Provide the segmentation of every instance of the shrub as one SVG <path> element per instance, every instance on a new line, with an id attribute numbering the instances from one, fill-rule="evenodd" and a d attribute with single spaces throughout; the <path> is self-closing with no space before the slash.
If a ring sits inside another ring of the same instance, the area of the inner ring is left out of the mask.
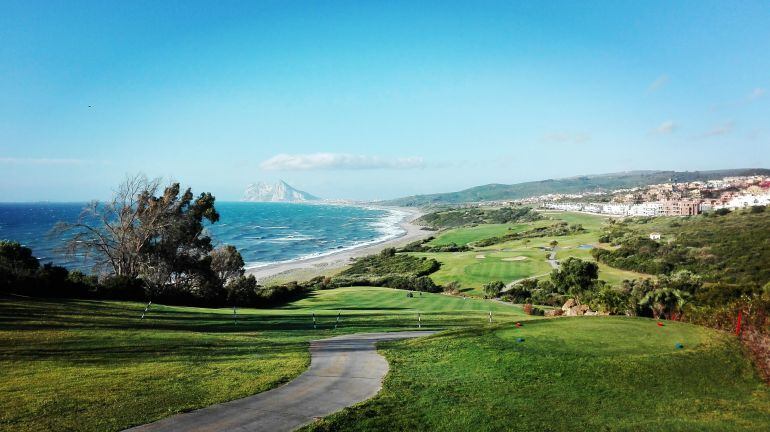
<path id="1" fill-rule="evenodd" d="M 483 290 L 486 296 L 491 298 L 498 297 L 505 286 L 504 282 L 497 280 L 499 281 L 493 281 L 484 285 Z"/>
<path id="2" fill-rule="evenodd" d="M 457 281 L 452 281 L 443 287 L 443 291 L 446 293 L 454 295 L 459 294 L 461 288 L 461 284 Z"/>
<path id="3" fill-rule="evenodd" d="M 143 283 L 140 279 L 127 276 L 111 276 L 102 280 L 101 285 L 97 290 L 96 294 L 98 298 L 106 299 L 127 300 L 143 301 L 147 298 L 145 287 Z"/>
<path id="4" fill-rule="evenodd" d="M 544 315 L 544 311 L 541 309 L 536 307 L 531 304 L 524 304 L 523 306 L 523 310 L 527 315 L 542 316 Z"/>

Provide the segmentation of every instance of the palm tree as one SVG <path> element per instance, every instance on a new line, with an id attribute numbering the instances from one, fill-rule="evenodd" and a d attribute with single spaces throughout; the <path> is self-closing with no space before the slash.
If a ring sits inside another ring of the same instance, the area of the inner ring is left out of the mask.
<path id="1" fill-rule="evenodd" d="M 658 288 L 645 295 L 639 303 L 641 306 L 650 308 L 653 314 L 654 318 L 659 319 L 662 315 L 666 320 L 672 317 L 677 317 L 681 312 L 689 297 L 689 294 L 680 290 L 669 288 Z"/>

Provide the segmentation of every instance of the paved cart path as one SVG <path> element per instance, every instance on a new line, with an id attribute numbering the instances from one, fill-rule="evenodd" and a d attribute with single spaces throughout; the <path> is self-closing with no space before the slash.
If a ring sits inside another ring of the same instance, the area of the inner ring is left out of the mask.
<path id="1" fill-rule="evenodd" d="M 180 432 L 207 431 L 291 431 L 314 420 L 375 396 L 381 388 L 382 381 L 388 370 L 388 363 L 375 349 L 375 342 L 425 336 L 436 332 L 428 331 L 351 334 L 311 342 L 311 365 L 308 370 L 286 385 L 252 396 L 177 415 L 149 424 L 128 429 L 133 432 L 159 431 Z"/>

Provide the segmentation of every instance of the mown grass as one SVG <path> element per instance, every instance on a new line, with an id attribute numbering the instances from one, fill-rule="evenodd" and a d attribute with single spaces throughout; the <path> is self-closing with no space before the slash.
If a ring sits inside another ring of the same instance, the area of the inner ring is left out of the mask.
<path id="1" fill-rule="evenodd" d="M 523 318 L 519 308 L 494 302 L 424 293 L 408 299 L 404 291 L 382 288 L 344 288 L 315 293 L 310 297 L 276 310 L 239 309 L 237 325 L 233 319 L 232 310 L 153 306 L 144 320 L 139 319 L 145 304 L 125 302 L 35 300 L 20 298 L 3 298 L 0 302 L 0 431 L 78 430 L 83 431 L 110 431 L 150 422 L 169 415 L 260 392 L 290 380 L 306 369 L 309 363 L 308 341 L 343 333 L 417 329 L 417 311 L 421 314 L 422 328 L 437 329 L 487 325 L 490 309 L 496 322 Z M 313 328 L 312 313 L 317 317 L 317 328 Z"/>
<path id="2" fill-rule="evenodd" d="M 382 350 L 392 366 L 382 392 L 374 399 L 331 416 L 305 429 L 316 431 L 364 431 L 397 430 L 424 431 L 496 431 L 500 430 L 547 431 L 595 430 L 608 431 L 766 431 L 770 422 L 770 389 L 759 381 L 750 364 L 741 354 L 740 345 L 730 335 L 686 324 L 671 323 L 659 328 L 652 320 L 636 318 L 582 317 L 531 321 L 518 328 L 506 323 L 495 328 L 458 330 L 425 339 L 382 344 Z"/>
<path id="3" fill-rule="evenodd" d="M 433 258 L 442 263 L 441 268 L 430 276 L 438 284 L 445 285 L 452 281 L 459 281 L 465 293 L 480 296 L 484 295 L 481 289 L 484 284 L 494 280 L 500 280 L 506 283 L 520 279 L 548 273 L 551 269 L 545 259 L 545 253 L 540 250 L 523 248 L 519 250 L 508 250 L 504 252 L 481 250 L 477 251 L 454 253 L 420 253 L 415 255 Z M 525 258 L 520 260 L 513 259 Z"/>

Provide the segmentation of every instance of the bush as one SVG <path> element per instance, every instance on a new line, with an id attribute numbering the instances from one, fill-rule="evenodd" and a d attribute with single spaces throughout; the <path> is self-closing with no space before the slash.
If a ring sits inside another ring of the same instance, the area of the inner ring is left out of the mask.
<path id="1" fill-rule="evenodd" d="M 443 291 L 448 294 L 456 295 L 459 294 L 461 288 L 461 284 L 457 281 L 452 281 L 443 287 Z"/>
<path id="2" fill-rule="evenodd" d="M 499 296 L 501 292 L 505 287 L 504 282 L 497 280 L 499 281 L 493 281 L 484 285 L 483 290 L 486 296 L 490 298 L 494 298 Z"/>
<path id="3" fill-rule="evenodd" d="M 139 279 L 126 276 L 111 276 L 102 280 L 101 285 L 97 288 L 96 297 L 104 299 L 126 300 L 143 301 L 147 299 L 146 291 L 143 282 Z"/>
<path id="4" fill-rule="evenodd" d="M 430 259 L 417 257 L 406 254 L 395 254 L 395 249 L 390 248 L 383 250 L 379 255 L 371 255 L 360 258 L 349 268 L 339 274 L 343 276 L 380 276 L 398 274 L 406 276 L 425 276 L 434 272 L 440 268 L 440 263 L 434 259 Z"/>
<path id="5" fill-rule="evenodd" d="M 544 311 L 541 309 L 536 307 L 531 304 L 524 304 L 523 306 L 523 310 L 527 315 L 542 316 L 544 315 Z"/>

